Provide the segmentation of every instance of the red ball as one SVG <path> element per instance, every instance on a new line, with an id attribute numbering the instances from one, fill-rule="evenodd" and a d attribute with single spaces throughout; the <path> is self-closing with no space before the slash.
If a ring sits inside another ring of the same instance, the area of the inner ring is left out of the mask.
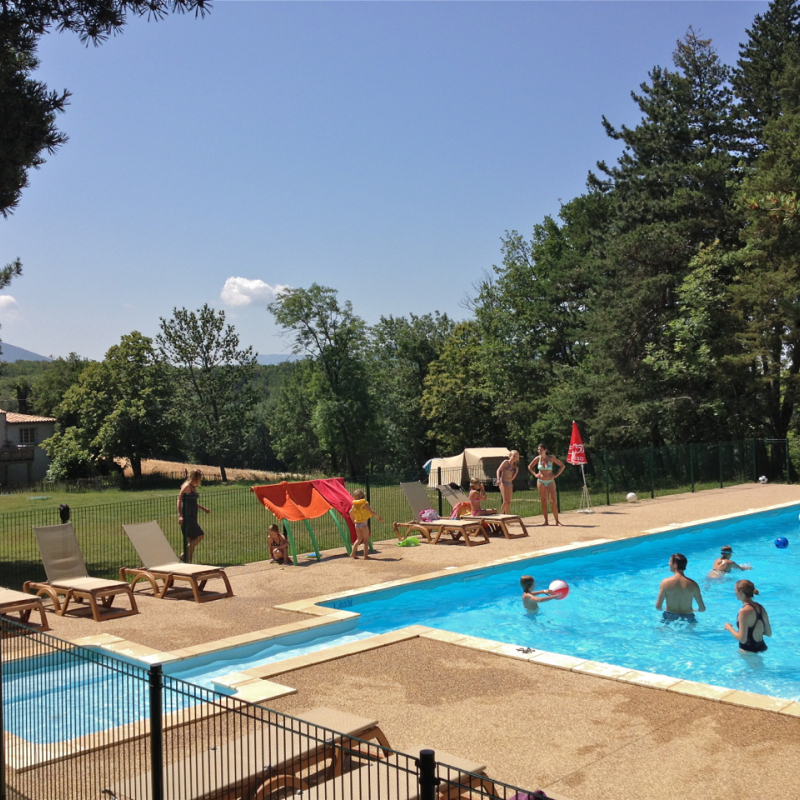
<path id="1" fill-rule="evenodd" d="M 569 590 L 568 584 L 562 580 L 555 580 L 550 584 L 549 589 L 550 593 L 557 599 L 562 600 L 567 597 Z"/>

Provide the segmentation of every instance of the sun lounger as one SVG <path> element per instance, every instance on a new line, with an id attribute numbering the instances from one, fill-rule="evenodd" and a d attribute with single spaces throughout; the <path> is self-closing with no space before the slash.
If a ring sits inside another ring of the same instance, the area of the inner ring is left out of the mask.
<path id="1" fill-rule="evenodd" d="M 50 629 L 46 619 L 44 607 L 39 597 L 18 591 L 0 587 L 0 618 L 8 619 L 46 632 Z M 41 626 L 29 621 L 31 615 L 34 611 L 39 612 L 41 619 Z M 14 619 L 10 614 L 18 614 L 18 619 Z"/>
<path id="2" fill-rule="evenodd" d="M 421 750 L 433 748 L 422 746 L 408 747 L 408 755 L 392 751 L 386 758 L 309 787 L 303 794 L 303 800 L 393 800 L 418 800 L 420 793 L 418 779 L 414 762 Z M 438 800 L 453 800 L 463 794 L 467 797 L 470 789 L 491 791 L 492 782 L 485 775 L 486 765 L 468 760 L 440 751 L 435 751 L 436 773 L 439 783 L 436 796 Z"/>
<path id="3" fill-rule="evenodd" d="M 170 787 L 170 796 L 176 800 L 209 800 L 221 798 L 266 798 L 271 793 L 285 787 L 302 791 L 308 790 L 309 769 L 331 762 L 331 770 L 323 773 L 323 777 L 341 773 L 337 767 L 337 750 L 340 755 L 343 748 L 366 747 L 370 740 L 378 741 L 382 753 L 390 747 L 376 720 L 320 706 L 295 718 L 275 715 L 272 724 L 266 724 L 247 736 L 217 746 L 202 753 L 164 767 L 164 785 Z M 104 790 L 104 794 L 119 800 L 149 800 L 151 796 L 151 772 L 146 772 Z"/>
<path id="4" fill-rule="evenodd" d="M 148 580 L 156 598 L 163 598 L 173 588 L 176 581 L 188 582 L 196 602 L 200 603 L 232 596 L 233 592 L 228 578 L 223 568 L 199 564 L 184 563 L 179 560 L 156 521 L 146 523 L 123 525 L 124 530 L 139 555 L 143 566 L 139 568 L 120 568 L 119 575 L 121 580 L 127 580 L 127 576 L 133 576 L 132 589 L 139 580 Z M 206 591 L 205 586 L 208 580 L 221 579 L 225 586 L 225 592 Z M 158 581 L 164 582 L 159 589 Z"/>
<path id="5" fill-rule="evenodd" d="M 490 526 L 498 527 L 506 539 L 520 538 L 530 536 L 520 516 L 507 514 L 482 514 L 478 516 L 473 516 L 468 514 L 459 518 L 461 519 L 486 521 Z M 469 496 L 461 490 L 449 485 L 439 485 L 437 488 L 448 501 L 453 509 L 461 502 L 469 502 Z M 513 533 L 509 530 L 510 525 L 518 528 L 519 532 Z"/>
<path id="6" fill-rule="evenodd" d="M 59 525 L 33 528 L 47 577 L 47 582 L 24 582 L 23 591 L 32 592 L 39 596 L 49 596 L 53 603 L 53 610 L 60 616 L 66 614 L 72 601 L 88 601 L 94 621 L 99 621 L 136 614 L 138 610 L 130 585 L 124 582 L 89 577 L 72 522 Z M 120 595 L 127 595 L 131 609 L 112 609 L 113 600 Z"/>
<path id="7" fill-rule="evenodd" d="M 467 547 L 476 544 L 486 544 L 490 542 L 486 531 L 480 521 L 472 520 L 458 520 L 442 519 L 431 522 L 425 522 L 420 519 L 423 511 L 431 508 L 431 503 L 423 486 L 418 482 L 400 483 L 414 515 L 414 521 L 407 523 L 394 522 L 394 531 L 400 541 L 413 532 L 419 532 L 429 543 L 437 544 L 443 534 L 449 534 L 455 541 L 462 537 Z"/>

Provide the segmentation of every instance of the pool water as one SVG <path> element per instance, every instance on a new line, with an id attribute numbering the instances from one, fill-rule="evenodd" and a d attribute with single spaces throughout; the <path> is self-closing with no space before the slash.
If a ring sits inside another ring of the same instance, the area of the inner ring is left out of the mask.
<path id="1" fill-rule="evenodd" d="M 800 565 L 800 505 L 665 533 L 459 573 L 442 578 L 333 600 L 323 605 L 356 611 L 361 617 L 327 626 L 323 632 L 307 631 L 163 665 L 166 675 L 227 694 L 216 681 L 220 676 L 416 624 L 715 685 L 791 699 L 800 699 L 800 636 L 798 572 Z M 22 738 L 39 743 L 55 742 L 137 720 L 148 712 L 145 683 L 122 686 L 121 678 L 82 661 L 43 657 L 10 664 L 5 670 L 3 685 L 6 728 Z M 669 576 L 668 559 L 676 551 L 688 556 L 687 575 L 699 582 L 708 611 L 697 614 L 697 625 L 679 621 L 665 624 L 655 606 L 660 580 Z M 734 582 L 742 576 L 752 580 L 760 591 L 758 599 L 767 608 L 774 632 L 765 654 L 740 654 L 737 641 L 722 628 L 727 620 L 734 624 L 740 604 L 734 596 Z M 567 599 L 542 604 L 538 613 L 530 614 L 522 607 L 519 576 L 532 573 L 540 590 L 558 578 L 571 586 Z M 713 580 L 705 578 L 724 544 L 732 545 L 734 562 L 751 564 L 754 569 Z M 783 535 L 791 542 L 787 550 L 776 549 L 774 539 Z M 173 703 L 189 705 L 188 697 Z"/>
<path id="2" fill-rule="evenodd" d="M 800 699 L 800 586 L 800 526 L 797 506 L 671 532 L 452 576 L 427 584 L 419 584 L 324 604 L 360 613 L 359 629 L 378 633 L 416 623 L 460 633 L 726 687 L 791 699 Z M 687 576 L 698 581 L 708 611 L 696 614 L 697 624 L 680 621 L 665 624 L 655 607 L 660 581 L 671 574 L 668 565 L 671 553 L 681 552 L 688 557 Z M 724 628 L 725 621 L 735 624 L 740 603 L 734 595 L 734 583 L 741 578 L 751 579 L 760 591 L 756 599 L 766 607 L 773 629 L 766 654 L 740 654 L 737 641 Z M 571 588 L 567 599 L 542 603 L 538 612 L 530 615 L 521 605 L 520 575 L 533 574 L 537 589 L 546 589 L 553 579 L 565 580 Z M 734 570 L 723 579 L 706 579 L 722 545 L 731 544 L 735 563 L 753 565 L 749 571 Z M 779 550 L 773 542 L 780 535 L 789 539 L 789 549 Z"/>

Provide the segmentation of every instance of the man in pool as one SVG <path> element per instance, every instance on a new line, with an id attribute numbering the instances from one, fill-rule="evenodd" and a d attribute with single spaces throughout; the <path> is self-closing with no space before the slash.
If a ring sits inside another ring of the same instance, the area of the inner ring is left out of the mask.
<path id="1" fill-rule="evenodd" d="M 520 577 L 520 582 L 523 592 L 522 598 L 523 606 L 530 612 L 538 611 L 539 604 L 555 598 L 548 590 L 540 590 L 534 591 L 534 577 L 527 575 Z"/>
<path id="2" fill-rule="evenodd" d="M 708 575 L 708 578 L 720 578 L 731 572 L 734 567 L 742 571 L 752 569 L 749 564 L 739 565 L 731 560 L 732 550 L 732 546 L 726 545 L 721 548 L 721 555 L 714 563 L 711 571 Z"/>
<path id="3" fill-rule="evenodd" d="M 669 568 L 675 574 L 661 582 L 655 608 L 660 611 L 666 599 L 666 609 L 663 613 L 663 622 L 669 622 L 676 620 L 682 620 L 693 623 L 697 621 L 694 615 L 693 600 L 697 601 L 697 611 L 702 612 L 706 610 L 702 597 L 699 585 L 693 580 L 685 576 L 684 572 L 688 563 L 686 558 L 683 554 L 677 553 L 670 556 Z"/>

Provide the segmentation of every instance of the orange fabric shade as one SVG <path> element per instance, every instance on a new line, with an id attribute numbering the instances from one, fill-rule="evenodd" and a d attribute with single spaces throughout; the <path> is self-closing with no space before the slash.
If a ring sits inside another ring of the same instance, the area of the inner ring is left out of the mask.
<path id="1" fill-rule="evenodd" d="M 313 486 L 309 481 L 289 483 L 283 482 L 277 484 L 252 487 L 251 491 L 255 493 L 259 501 L 280 520 L 299 521 L 319 518 L 327 513 L 332 507 Z"/>

